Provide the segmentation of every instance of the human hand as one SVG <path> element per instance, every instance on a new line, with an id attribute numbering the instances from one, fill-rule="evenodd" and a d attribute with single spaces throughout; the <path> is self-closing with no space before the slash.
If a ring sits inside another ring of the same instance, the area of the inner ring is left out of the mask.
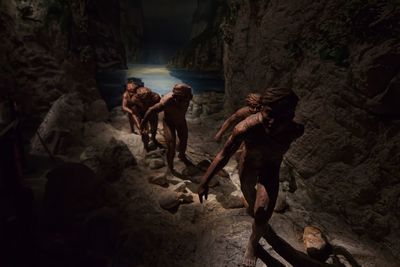
<path id="1" fill-rule="evenodd" d="M 203 196 L 206 201 L 208 197 L 209 188 L 208 184 L 200 184 L 199 188 L 198 188 L 197 192 L 199 196 L 200 203 L 203 203 Z"/>
<path id="2" fill-rule="evenodd" d="M 148 134 L 148 131 L 145 126 L 143 129 L 143 126 L 140 130 L 141 134 L 145 135 Z"/>

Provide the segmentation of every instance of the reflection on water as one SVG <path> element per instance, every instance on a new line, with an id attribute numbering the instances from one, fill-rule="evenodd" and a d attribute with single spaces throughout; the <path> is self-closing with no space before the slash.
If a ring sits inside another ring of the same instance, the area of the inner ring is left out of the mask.
<path id="1" fill-rule="evenodd" d="M 208 91 L 213 91 L 224 92 L 224 81 L 214 75 L 197 72 L 178 70 L 168 70 L 165 65 L 153 65 L 131 64 L 127 70 L 105 71 L 97 73 L 97 79 L 99 86 L 100 93 L 107 103 L 110 108 L 117 106 L 121 104 L 121 97 L 124 85 L 126 79 L 132 77 L 140 78 L 144 82 L 145 86 L 150 88 L 161 95 L 163 95 L 170 91 L 176 83 L 188 83 L 193 89 L 194 94 L 197 94 Z"/>

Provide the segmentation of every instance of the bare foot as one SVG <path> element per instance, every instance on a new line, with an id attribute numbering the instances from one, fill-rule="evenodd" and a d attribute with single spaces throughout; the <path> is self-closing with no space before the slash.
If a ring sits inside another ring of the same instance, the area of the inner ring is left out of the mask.
<path id="1" fill-rule="evenodd" d="M 246 251 L 244 257 L 243 263 L 242 265 L 246 267 L 254 267 L 256 266 L 257 258 L 255 255 L 255 251 L 253 246 L 249 241 L 248 247 L 247 245 Z"/>

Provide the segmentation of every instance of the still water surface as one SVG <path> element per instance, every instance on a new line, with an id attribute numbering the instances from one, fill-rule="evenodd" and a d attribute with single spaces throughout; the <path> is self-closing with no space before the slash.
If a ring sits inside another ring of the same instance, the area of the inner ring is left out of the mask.
<path id="1" fill-rule="evenodd" d="M 209 91 L 224 92 L 224 84 L 223 80 L 216 76 L 211 74 L 191 71 L 177 70 L 168 70 L 165 65 L 156 65 L 130 64 L 126 70 L 103 71 L 96 74 L 100 92 L 110 108 L 121 105 L 121 97 L 124 90 L 124 85 L 127 78 L 135 77 L 141 79 L 144 83 L 145 86 L 150 88 L 161 95 L 163 95 L 170 91 L 175 84 L 180 83 L 188 83 L 193 89 L 193 93 L 196 94 Z"/>

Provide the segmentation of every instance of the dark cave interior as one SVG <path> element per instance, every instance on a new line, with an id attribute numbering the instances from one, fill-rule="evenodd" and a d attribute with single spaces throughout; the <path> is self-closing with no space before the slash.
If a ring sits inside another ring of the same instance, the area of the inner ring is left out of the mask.
<path id="1" fill-rule="evenodd" d="M 215 136 L 220 126 L 233 112 L 246 105 L 246 97 L 251 93 L 265 94 L 267 88 L 291 88 L 299 99 L 295 117 L 304 127 L 304 134 L 294 141 L 283 157 L 279 171 L 279 191 L 269 229 L 256 247 L 257 266 L 335 266 L 400 267 L 400 112 L 400 1 L 389 1 L 235 0 L 11 0 L 0 2 L 0 201 L 0 267 L 54 267 L 235 266 L 242 264 L 254 220 L 247 214 L 242 188 L 241 158 L 244 152 L 239 149 L 210 183 L 208 199 L 200 204 L 198 190 L 210 163 L 229 140 L 230 130 L 217 141 Z M 142 134 L 133 134 L 129 121 L 121 106 L 126 78 L 139 78 L 151 89 L 162 96 L 167 95 L 176 83 L 186 83 L 192 86 L 194 96 L 185 111 L 189 137 L 186 153 L 193 166 L 187 166 L 176 157 L 174 162 L 177 174 L 168 170 L 165 112 L 160 113 L 156 137 L 163 147 L 146 152 Z"/>

